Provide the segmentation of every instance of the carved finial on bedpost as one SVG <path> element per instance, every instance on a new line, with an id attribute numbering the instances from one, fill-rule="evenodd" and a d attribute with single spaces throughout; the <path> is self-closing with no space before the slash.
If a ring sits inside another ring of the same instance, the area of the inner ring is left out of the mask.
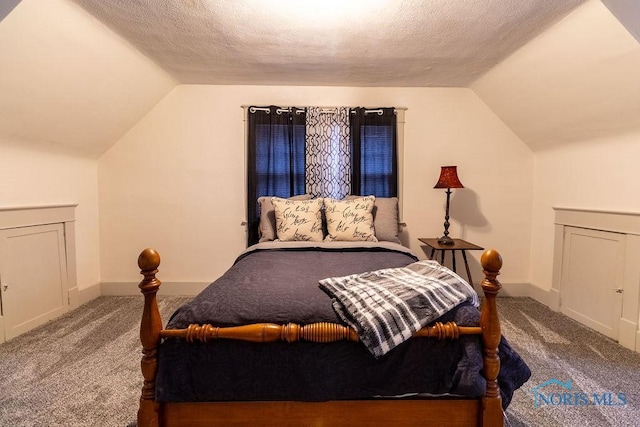
<path id="1" fill-rule="evenodd" d="M 157 272 L 158 267 L 160 263 L 160 257 L 158 253 L 154 250 L 149 248 L 143 250 L 140 254 L 138 258 L 138 265 L 141 270 L 141 274 L 144 274 L 145 279 L 154 280 Z"/>
<path id="2" fill-rule="evenodd" d="M 138 265 L 144 278 L 139 287 L 145 299 L 140 331 L 140 337 L 143 348 L 143 356 L 141 362 L 141 367 L 144 380 L 138 413 L 138 427 L 158 427 L 159 423 L 158 419 L 157 406 L 155 400 L 155 380 L 157 369 L 157 350 L 160 340 L 160 332 L 162 328 L 162 322 L 157 303 L 156 294 L 161 283 L 156 277 L 157 270 L 160 263 L 160 256 L 154 249 L 144 249 L 138 259 Z"/>
<path id="3" fill-rule="evenodd" d="M 502 265 L 502 259 L 499 253 L 492 249 L 488 249 L 482 254 L 481 261 L 485 278 L 481 283 L 485 298 L 481 312 L 480 322 L 482 333 L 484 369 L 484 375 L 487 382 L 485 395 L 483 399 L 483 426 L 503 426 L 503 419 L 502 405 L 497 378 L 500 368 L 500 360 L 498 354 L 498 347 L 501 337 L 500 325 L 496 302 L 496 297 L 502 286 L 497 279 Z"/>

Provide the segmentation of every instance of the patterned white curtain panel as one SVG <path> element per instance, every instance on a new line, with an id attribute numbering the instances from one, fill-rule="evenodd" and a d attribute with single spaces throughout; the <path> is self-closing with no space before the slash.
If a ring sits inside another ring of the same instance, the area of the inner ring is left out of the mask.
<path id="1" fill-rule="evenodd" d="M 349 108 L 345 107 L 330 108 L 308 107 L 306 117 L 306 192 L 314 197 L 328 197 L 340 200 L 350 193 L 351 181 L 351 165 L 349 119 Z"/>

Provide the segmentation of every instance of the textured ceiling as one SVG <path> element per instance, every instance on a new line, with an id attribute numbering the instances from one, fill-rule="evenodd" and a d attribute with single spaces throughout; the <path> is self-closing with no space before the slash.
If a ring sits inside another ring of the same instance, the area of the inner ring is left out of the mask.
<path id="1" fill-rule="evenodd" d="M 190 0 L 168 1 L 146 0 L 73 0 L 144 53 L 182 83 L 203 84 L 323 85 L 342 86 L 467 86 L 503 59 L 564 16 L 586 0 L 269 0 Z"/>

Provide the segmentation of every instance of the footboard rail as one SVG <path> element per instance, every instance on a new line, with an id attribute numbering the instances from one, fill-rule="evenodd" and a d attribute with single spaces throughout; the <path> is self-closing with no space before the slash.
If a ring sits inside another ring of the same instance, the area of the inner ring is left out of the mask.
<path id="1" fill-rule="evenodd" d="M 199 341 L 204 342 L 219 339 L 231 339 L 262 343 L 281 341 L 289 342 L 306 341 L 321 343 L 340 341 L 359 342 L 357 332 L 352 328 L 337 323 L 319 323 L 304 325 L 291 323 L 284 325 L 264 323 L 231 327 L 216 327 L 208 324 L 200 325 L 193 324 L 185 329 L 163 329 L 156 296 L 161 283 L 156 277 L 160 260 L 159 254 L 152 249 L 144 249 L 137 260 L 144 278 L 138 286 L 144 296 L 144 309 L 141 322 L 140 336 L 143 348 L 142 353 L 141 368 L 144 380 L 138 413 L 138 427 L 159 427 L 159 406 L 155 400 L 155 384 L 158 365 L 158 347 L 162 338 L 182 338 L 189 342 Z M 503 418 L 501 398 L 497 378 L 500 368 L 498 350 L 501 334 L 496 298 L 501 286 L 497 279 L 502 265 L 502 259 L 497 251 L 490 249 L 482 253 L 481 262 L 485 276 L 481 284 L 485 296 L 481 309 L 480 326 L 474 327 L 458 326 L 455 322 L 437 323 L 417 331 L 413 336 L 440 339 L 456 339 L 462 335 L 481 335 L 483 358 L 483 375 L 487 382 L 485 394 L 482 398 L 482 412 L 479 424 L 485 426 L 502 426 Z"/>
<path id="2" fill-rule="evenodd" d="M 167 329 L 160 332 L 160 338 L 181 338 L 189 342 L 206 342 L 219 339 L 229 339 L 260 343 L 267 343 L 281 341 L 292 343 L 299 341 L 305 341 L 319 343 L 327 343 L 341 341 L 359 342 L 358 333 L 353 328 L 334 323 L 323 322 L 304 325 L 292 323 L 284 325 L 269 323 L 262 323 L 231 327 L 216 327 L 209 324 L 200 325 L 192 324 L 185 329 Z M 456 339 L 461 335 L 482 334 L 482 327 L 467 327 L 459 326 L 454 322 L 442 323 L 438 322 L 433 325 L 423 328 L 415 333 L 412 337 L 422 337 L 440 339 Z"/>

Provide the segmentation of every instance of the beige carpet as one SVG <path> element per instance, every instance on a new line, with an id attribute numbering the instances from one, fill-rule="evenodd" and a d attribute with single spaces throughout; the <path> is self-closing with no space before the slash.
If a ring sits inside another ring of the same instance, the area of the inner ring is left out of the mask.
<path id="1" fill-rule="evenodd" d="M 88 426 L 125 426 L 135 421 L 141 385 L 140 363 L 141 351 L 138 334 L 143 298 L 137 297 L 102 297 L 92 301 L 58 319 L 18 337 L 0 346 L 0 426 Z M 166 320 L 176 307 L 190 299 L 172 297 L 159 300 L 161 314 Z"/>
<path id="2" fill-rule="evenodd" d="M 503 334 L 529 365 L 533 376 L 515 395 L 507 411 L 508 425 L 515 426 L 575 427 L 594 426 L 640 426 L 640 355 L 622 347 L 615 342 L 559 313 L 552 312 L 545 306 L 527 298 L 498 298 Z"/>
<path id="3" fill-rule="evenodd" d="M 60 318 L 0 346 L 0 426 L 125 426 L 134 424 L 141 384 L 138 326 L 142 308 L 141 297 L 101 297 Z M 528 298 L 500 298 L 499 303 L 502 315 L 503 333 L 531 367 L 533 378 L 516 393 L 507 413 L 508 426 L 640 426 L 640 355 L 633 352 Z M 167 297 L 159 299 L 162 317 L 166 321 L 175 308 L 184 303 L 188 298 Z M 620 395 L 627 399 L 623 405 Z"/>

